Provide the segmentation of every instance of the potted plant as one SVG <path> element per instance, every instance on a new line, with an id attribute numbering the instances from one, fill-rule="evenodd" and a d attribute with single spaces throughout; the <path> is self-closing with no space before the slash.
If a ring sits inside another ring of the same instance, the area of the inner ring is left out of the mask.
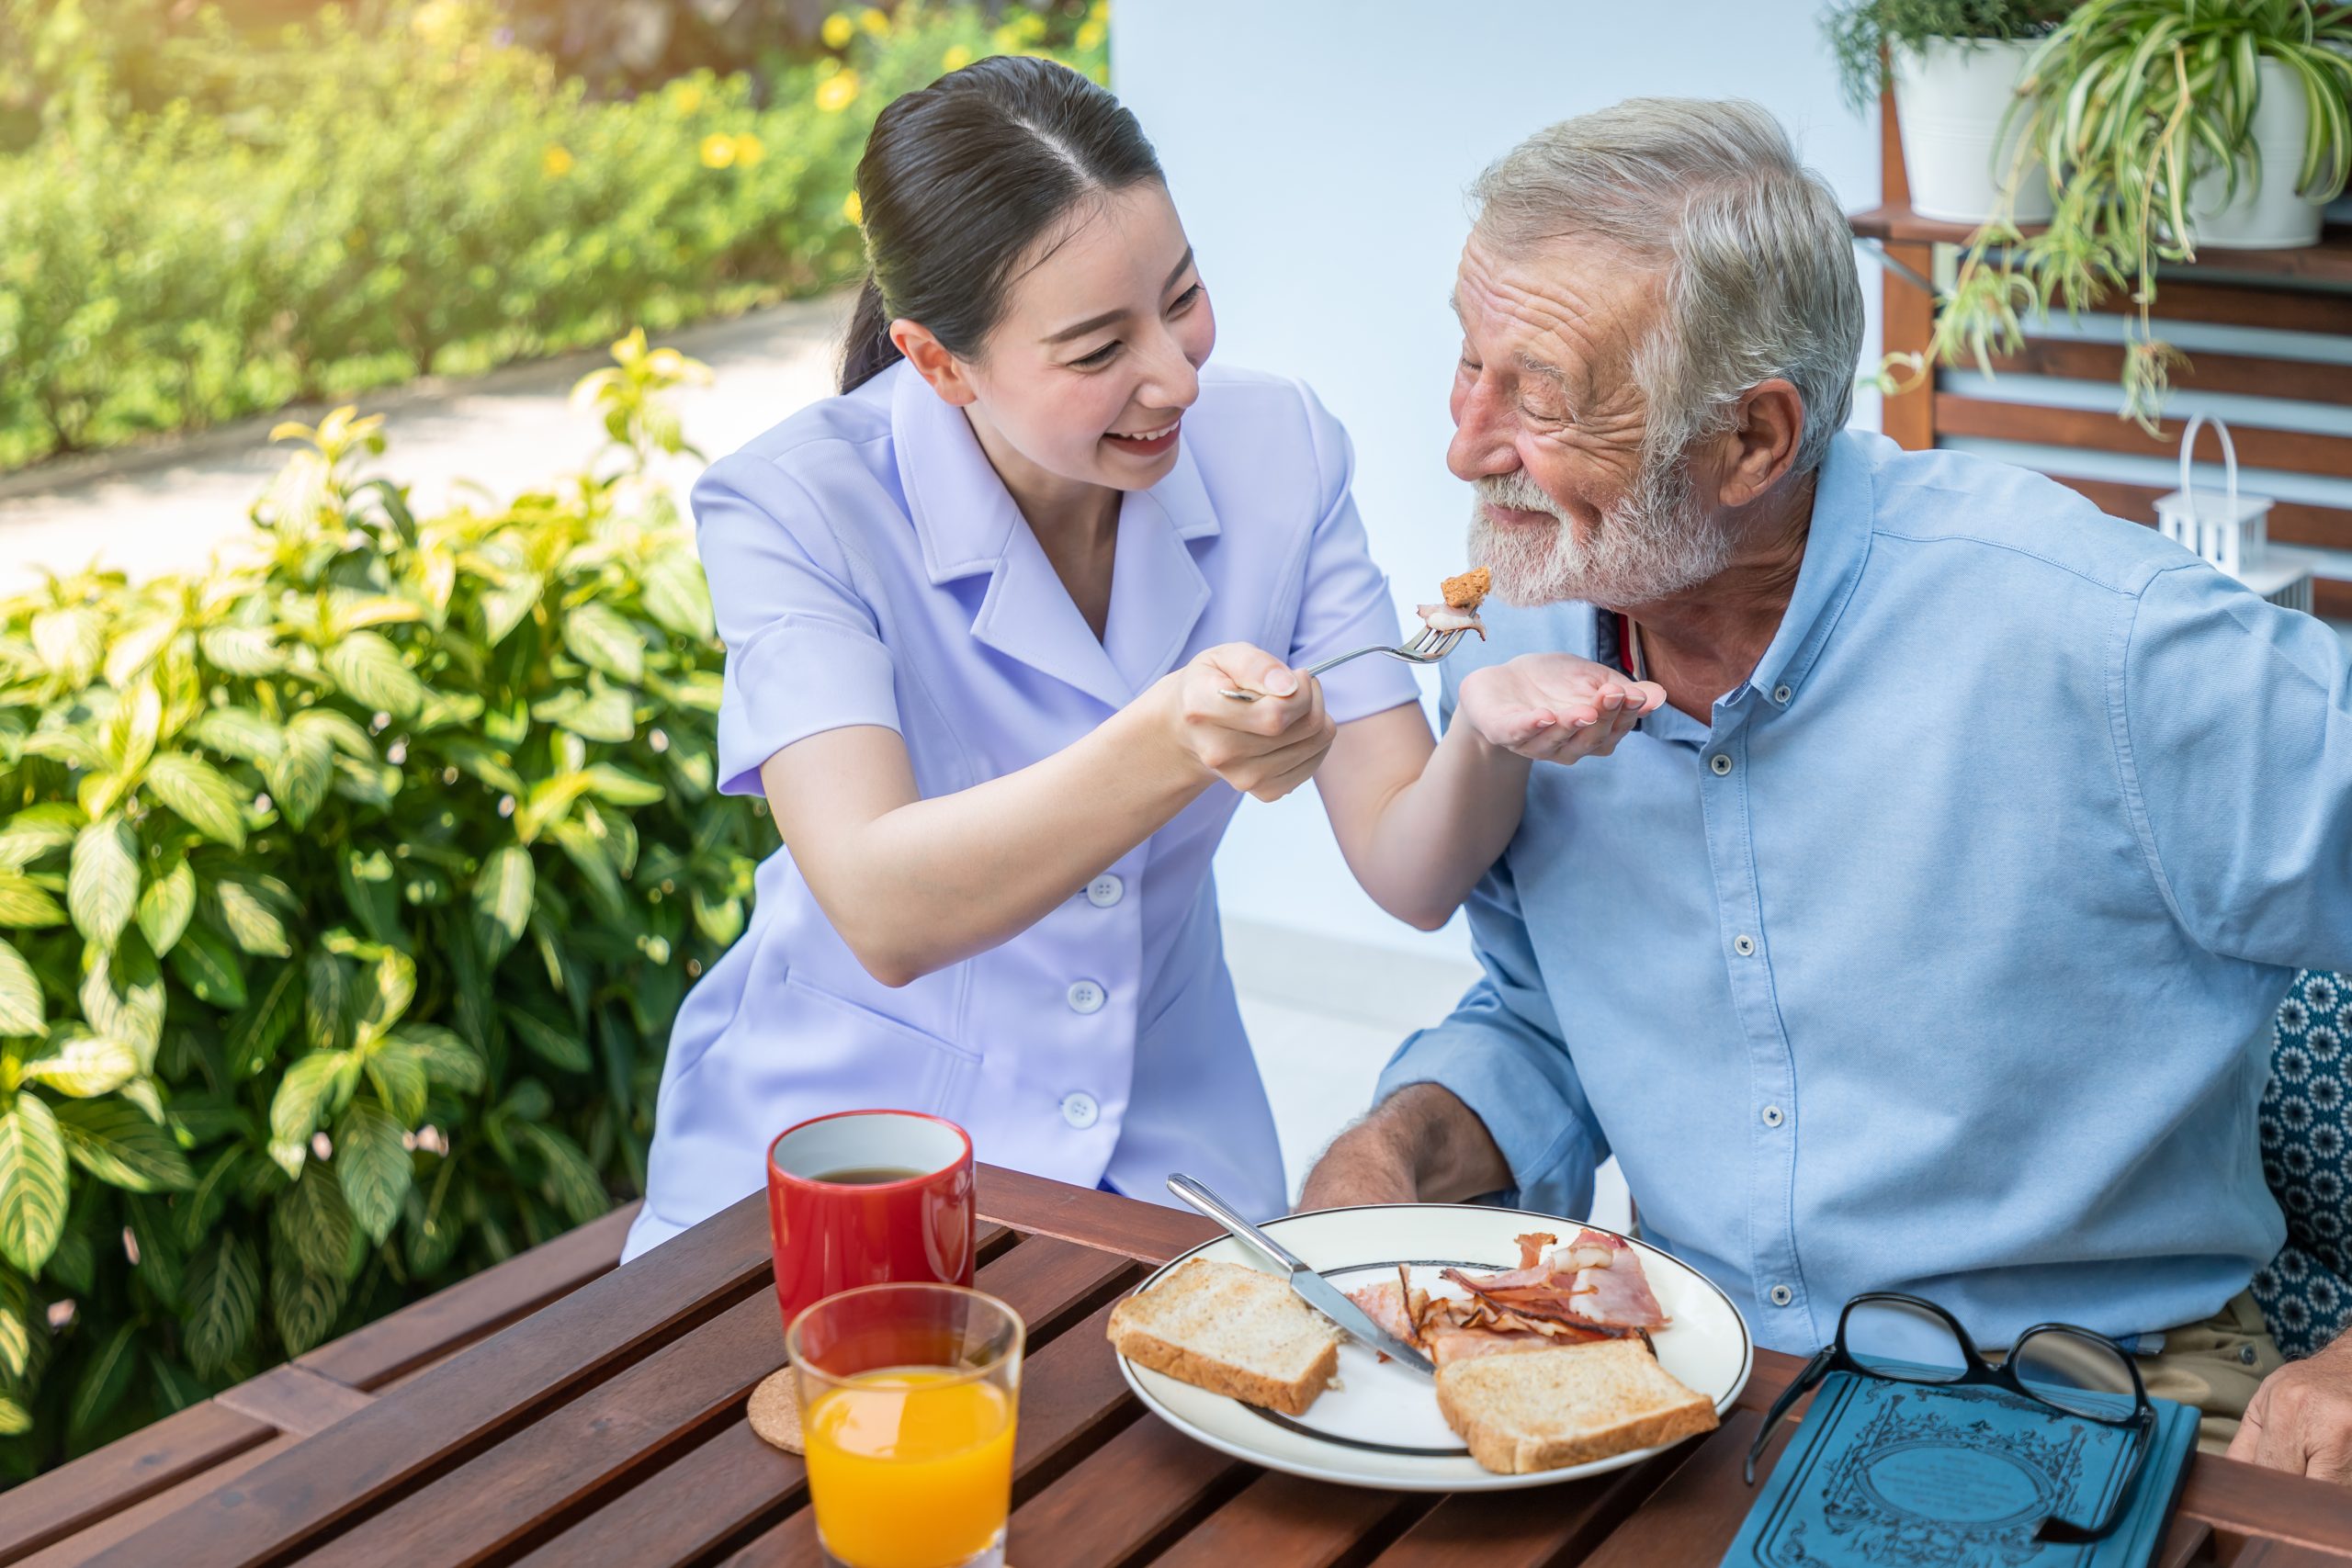
<path id="1" fill-rule="evenodd" d="M 2038 222 L 2049 217 L 2052 203 L 2049 184 L 2013 116 L 2027 60 L 2039 39 L 2065 9 L 2065 0 L 1840 0 L 1823 17 L 1846 97 L 1857 112 L 1865 112 L 1890 83 L 1894 90 L 1913 209 L 1924 217 L 1973 224 L 2009 210 L 2017 221 Z"/>
<path id="2" fill-rule="evenodd" d="M 2014 211 L 1997 215 L 1973 235 L 1939 312 L 1929 350 L 1910 367 L 1972 360 L 1990 373 L 1990 355 L 2021 347 L 2023 320 L 2063 303 L 2071 314 L 2114 288 L 2129 288 L 2134 303 L 2122 373 L 2126 414 L 2154 432 L 2178 355 L 2152 331 L 2158 263 L 2193 261 L 2199 245 L 2281 247 L 2315 242 L 2324 204 L 2345 186 L 2352 148 L 2352 4 L 2287 0 L 2085 0 L 2031 55 L 2019 117 L 2023 135 L 2049 166 L 2062 171 L 2058 201 L 2045 229 L 2027 238 Z"/>

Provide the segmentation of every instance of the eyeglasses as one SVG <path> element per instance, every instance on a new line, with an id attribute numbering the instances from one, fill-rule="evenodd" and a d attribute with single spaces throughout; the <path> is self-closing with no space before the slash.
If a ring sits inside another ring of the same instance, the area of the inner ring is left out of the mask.
<path id="1" fill-rule="evenodd" d="M 1837 1338 L 1817 1353 L 1771 1406 L 1747 1454 L 1745 1474 L 1749 1485 L 1776 1426 L 1799 1399 L 1835 1371 L 1906 1384 L 1939 1386 L 1992 1386 L 2068 1416 L 2132 1434 L 2132 1450 L 2123 1482 L 2098 1523 L 2086 1526 L 2052 1517 L 2041 1520 L 2034 1539 L 2058 1544 L 2087 1544 L 2106 1539 L 2121 1524 L 2154 1445 L 2156 1414 L 2132 1355 L 2112 1340 L 2085 1328 L 2055 1322 L 2037 1325 L 2020 1334 L 1998 1368 L 1986 1361 L 1957 1318 L 1931 1302 L 1900 1292 L 1869 1292 L 1851 1299 L 1841 1312 Z M 2133 1401 L 2129 1414 L 2117 1415 L 2118 1398 L 2128 1391 Z"/>

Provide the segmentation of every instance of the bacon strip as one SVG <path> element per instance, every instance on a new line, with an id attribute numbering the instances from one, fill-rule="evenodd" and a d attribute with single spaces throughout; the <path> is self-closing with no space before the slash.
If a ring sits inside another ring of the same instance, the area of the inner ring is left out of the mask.
<path id="1" fill-rule="evenodd" d="M 1618 1335 L 1659 1329 L 1669 1323 L 1648 1284 L 1637 1256 L 1622 1239 L 1586 1228 L 1566 1247 L 1554 1247 L 1537 1261 L 1529 1260 L 1533 1236 L 1521 1236 L 1522 1267 L 1516 1270 L 1483 1275 L 1445 1269 L 1442 1276 L 1471 1292 L 1474 1298 L 1502 1314 Z"/>

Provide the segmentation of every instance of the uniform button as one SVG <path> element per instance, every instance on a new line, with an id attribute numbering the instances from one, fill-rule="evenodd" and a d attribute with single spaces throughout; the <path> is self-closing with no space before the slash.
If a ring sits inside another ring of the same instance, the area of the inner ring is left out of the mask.
<path id="1" fill-rule="evenodd" d="M 1719 752 L 1711 757 L 1709 764 L 1713 773 L 1719 776 L 1728 775 L 1733 771 L 1733 761 L 1728 754 Z"/>
<path id="2" fill-rule="evenodd" d="M 1751 956 L 1756 951 L 1757 945 L 1752 936 L 1743 933 L 1736 936 L 1734 942 L 1735 951 L 1741 956 Z"/>
<path id="3" fill-rule="evenodd" d="M 1086 890 L 1086 897 L 1096 908 L 1108 908 L 1118 904 L 1124 896 L 1124 882 L 1118 875 L 1105 873 L 1090 883 Z"/>
<path id="4" fill-rule="evenodd" d="M 1776 703 L 1786 704 L 1791 698 L 1792 694 L 1792 688 L 1786 684 L 1781 684 L 1774 689 L 1773 699 Z"/>
<path id="5" fill-rule="evenodd" d="M 1091 1128 L 1099 1120 L 1099 1106 L 1092 1097 L 1083 1092 L 1073 1092 L 1065 1096 L 1060 1102 L 1060 1109 L 1064 1121 L 1074 1130 L 1083 1131 Z"/>
<path id="6" fill-rule="evenodd" d="M 2258 1355 L 2256 1348 L 2251 1344 L 2240 1347 L 2239 1358 L 2244 1364 L 2251 1366 L 2256 1363 Z"/>
<path id="7" fill-rule="evenodd" d="M 1101 985 L 1090 980 L 1080 980 L 1070 985 L 1066 994 L 1068 1004 L 1074 1011 L 1082 1014 L 1091 1014 L 1100 1010 L 1105 1003 L 1105 994 Z"/>
<path id="8" fill-rule="evenodd" d="M 1776 1105 L 1768 1105 L 1761 1111 L 1761 1118 L 1765 1125 L 1775 1128 L 1781 1126 L 1784 1120 L 1784 1114 L 1781 1108 Z"/>
<path id="9" fill-rule="evenodd" d="M 1779 1284 L 1772 1287 L 1768 1295 L 1772 1304 L 1784 1307 L 1790 1304 L 1793 1298 L 1793 1292 L 1786 1284 Z"/>

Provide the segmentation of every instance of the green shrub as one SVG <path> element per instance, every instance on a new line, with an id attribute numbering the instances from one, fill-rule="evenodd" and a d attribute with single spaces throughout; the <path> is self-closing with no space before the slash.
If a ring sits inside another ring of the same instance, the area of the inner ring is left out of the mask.
<path id="1" fill-rule="evenodd" d="M 700 569 L 644 458 L 684 446 L 659 391 L 699 368 L 637 334 L 582 390 L 601 408 L 617 461 L 498 509 L 413 517 L 401 487 L 354 472 L 382 438 L 347 408 L 293 434 L 309 443 L 256 505 L 249 560 L 141 584 L 89 574 L 0 604 L 0 1463 L 17 1475 L 106 1440 L 427 1291 L 605 1212 L 611 1193 L 640 1191 L 661 1056 L 682 990 L 743 929 L 756 856 L 773 840 L 762 809 L 713 793 L 720 656 Z"/>
<path id="2" fill-rule="evenodd" d="M 1025 11 L 991 28 L 976 7 L 920 5 L 828 17 L 822 55 L 779 62 L 766 76 L 697 73 L 627 101 L 596 101 L 539 53 L 498 42 L 495 9 L 430 0 L 364 28 L 333 6 L 270 51 L 238 49 L 229 35 L 175 46 L 187 96 L 135 112 L 98 91 L 51 102 L 51 125 L 28 152 L 0 161 L 0 468 L 306 400 L 336 400 L 429 371 L 459 373 L 778 299 L 819 292 L 854 276 L 862 260 L 850 197 L 855 161 L 874 116 L 889 98 L 992 51 L 1048 49 L 1061 26 Z M 1104 41 L 1099 17 L 1081 24 L 1070 62 L 1101 74 Z"/>

